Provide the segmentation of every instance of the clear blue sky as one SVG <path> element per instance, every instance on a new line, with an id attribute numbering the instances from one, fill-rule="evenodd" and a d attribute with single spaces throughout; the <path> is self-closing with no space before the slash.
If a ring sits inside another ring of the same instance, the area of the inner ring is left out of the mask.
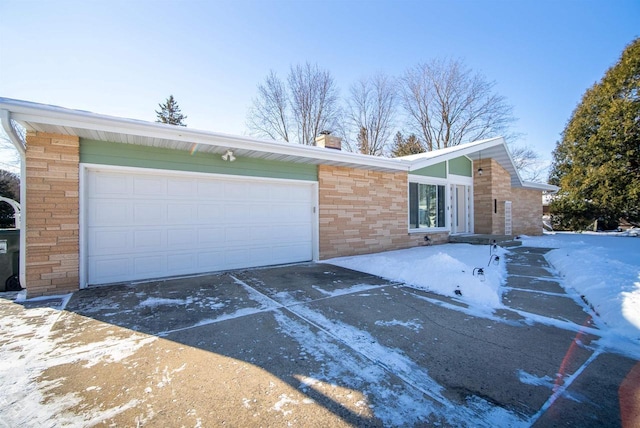
<path id="1" fill-rule="evenodd" d="M 398 77 L 408 67 L 432 58 L 449 56 L 463 59 L 468 66 L 496 83 L 496 91 L 507 98 L 519 119 L 514 130 L 523 134 L 520 142 L 532 146 L 548 160 L 561 132 L 585 90 L 601 78 L 606 70 L 616 62 L 625 46 L 640 35 L 640 0 L 566 1 L 561 0 L 505 1 L 270 1 L 172 1 L 116 0 L 52 1 L 0 0 L 0 96 L 44 103 L 105 114 L 154 121 L 157 105 L 173 93 L 191 128 L 245 135 L 245 116 L 257 87 L 271 68 L 284 77 L 290 65 L 310 61 L 330 70 L 344 95 L 355 79 L 381 72 Z"/>

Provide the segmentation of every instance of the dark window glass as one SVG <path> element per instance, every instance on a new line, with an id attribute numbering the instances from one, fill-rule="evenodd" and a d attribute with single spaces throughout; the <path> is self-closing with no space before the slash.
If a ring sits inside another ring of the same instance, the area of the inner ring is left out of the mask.
<path id="1" fill-rule="evenodd" d="M 418 183 L 409 183 L 409 214 L 410 228 L 414 229 L 423 228 L 430 228 L 445 227 L 445 186 L 441 185 L 434 185 Z"/>

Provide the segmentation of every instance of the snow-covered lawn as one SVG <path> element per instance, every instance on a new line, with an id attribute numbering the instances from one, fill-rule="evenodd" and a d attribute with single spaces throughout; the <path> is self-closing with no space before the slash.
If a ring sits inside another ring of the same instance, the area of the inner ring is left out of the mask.
<path id="1" fill-rule="evenodd" d="M 625 236 L 621 234 L 587 233 L 578 234 L 572 233 L 554 233 L 539 237 L 525 237 L 524 242 L 526 246 L 557 248 L 546 254 L 546 258 L 559 272 L 563 279 L 565 288 L 574 290 L 584 298 L 608 328 L 611 334 L 631 339 L 640 342 L 640 238 Z"/>
<path id="2" fill-rule="evenodd" d="M 556 233 L 537 237 L 523 237 L 523 246 L 557 248 L 544 256 L 562 277 L 561 285 L 571 294 L 582 296 L 599 316 L 598 322 L 610 341 L 625 340 L 640 341 L 640 238 L 619 235 L 593 234 Z M 465 244 L 446 244 L 437 246 L 416 248 L 368 255 L 332 259 L 325 262 L 332 264 L 376 275 L 414 287 L 457 298 L 470 305 L 470 310 L 479 315 L 501 307 L 501 291 L 507 276 L 504 257 L 506 250 L 498 248 L 497 255 L 502 259 L 497 267 L 490 261 L 490 246 L 476 246 Z M 484 268 L 485 281 L 481 282 L 473 273 L 474 268 Z M 455 289 L 460 290 L 461 295 L 456 295 Z"/>
<path id="3" fill-rule="evenodd" d="M 500 288 L 507 275 L 504 259 L 506 251 L 499 246 L 494 250 L 488 246 L 481 246 L 465 244 L 446 244 L 436 246 L 422 247 L 358 256 L 337 258 L 325 261 L 327 263 L 371 274 L 412 286 L 419 289 L 457 298 L 472 306 L 474 310 L 482 312 L 491 312 L 496 308 L 501 307 Z M 484 281 L 477 273 L 478 267 L 484 271 Z M 499 264 L 494 264 L 494 255 L 500 257 Z"/>

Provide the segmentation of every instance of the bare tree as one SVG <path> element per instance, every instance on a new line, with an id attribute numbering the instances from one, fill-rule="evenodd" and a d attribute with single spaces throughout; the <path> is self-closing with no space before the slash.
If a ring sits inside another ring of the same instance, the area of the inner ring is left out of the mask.
<path id="1" fill-rule="evenodd" d="M 308 62 L 303 65 L 291 66 L 288 80 L 293 117 L 294 122 L 297 126 L 298 142 L 305 145 L 314 145 L 316 136 L 323 130 L 330 130 L 335 126 L 340 114 L 338 91 L 333 79 L 328 71 L 319 69 L 317 65 L 312 65 Z"/>
<path id="2" fill-rule="evenodd" d="M 258 86 L 258 93 L 248 113 L 247 124 L 252 134 L 277 139 L 281 139 L 307 145 L 315 145 L 315 139 L 321 131 L 327 130 L 332 131 L 339 127 L 340 112 L 338 90 L 332 77 L 328 71 L 319 69 L 317 65 L 307 63 L 291 67 L 285 84 L 272 70 L 264 83 Z"/>
<path id="3" fill-rule="evenodd" d="M 288 142 L 290 138 L 290 122 L 289 101 L 286 87 L 283 81 L 278 77 L 274 71 L 270 71 L 264 83 L 258 86 L 258 95 L 253 101 L 253 105 L 250 109 L 247 119 L 247 124 L 252 134 L 262 137 L 266 137 L 274 139 L 281 139 Z"/>
<path id="4" fill-rule="evenodd" d="M 460 60 L 434 60 L 416 66 L 407 70 L 402 78 L 404 107 L 414 128 L 421 136 L 428 151 L 454 146 L 467 141 L 473 141 L 500 135 L 508 139 L 508 126 L 516 120 L 512 115 L 512 109 L 504 97 L 493 92 L 495 83 L 487 81 L 481 74 L 474 73 Z"/>
<path id="5" fill-rule="evenodd" d="M 521 177 L 526 181 L 537 182 L 542 182 L 546 181 L 546 169 L 538 153 L 528 146 L 518 146 L 514 144 L 510 144 L 509 149 L 516 168 L 519 172 Z"/>
<path id="6" fill-rule="evenodd" d="M 393 80 L 384 75 L 380 74 L 370 78 L 362 78 L 350 87 L 350 98 L 348 102 L 348 119 L 352 130 L 358 134 L 358 148 L 361 153 L 380 156 L 385 152 L 391 133 L 396 111 L 396 86 Z"/>

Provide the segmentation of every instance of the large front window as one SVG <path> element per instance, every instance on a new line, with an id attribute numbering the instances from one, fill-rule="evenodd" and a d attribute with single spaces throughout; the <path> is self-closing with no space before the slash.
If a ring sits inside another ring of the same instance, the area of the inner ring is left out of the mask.
<path id="1" fill-rule="evenodd" d="M 409 205 L 410 213 L 409 217 L 411 229 L 428 228 L 445 228 L 445 185 L 437 185 L 417 183 L 409 183 Z"/>

